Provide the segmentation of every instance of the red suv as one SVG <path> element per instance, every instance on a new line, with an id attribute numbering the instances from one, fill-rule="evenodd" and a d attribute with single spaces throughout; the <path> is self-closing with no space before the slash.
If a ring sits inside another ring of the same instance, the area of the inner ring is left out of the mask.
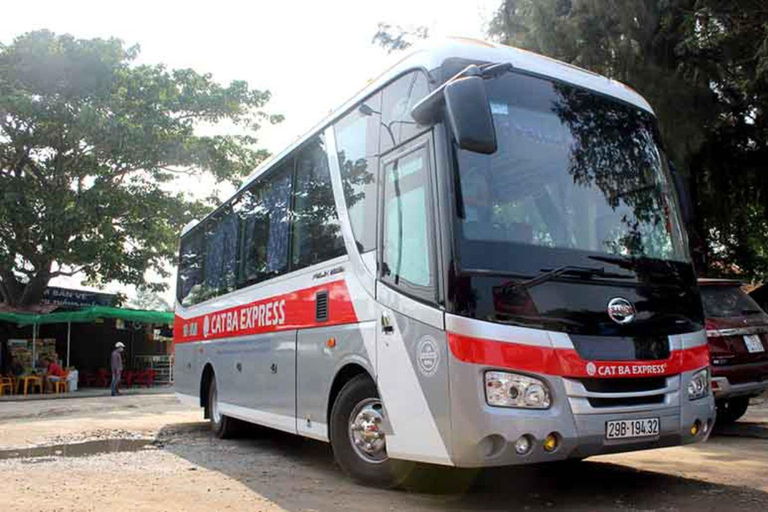
<path id="1" fill-rule="evenodd" d="M 712 279 L 699 279 L 706 321 L 706 325 L 712 372 L 712 389 L 717 403 L 717 421 L 721 423 L 731 423 L 740 418 L 747 410 L 750 398 L 758 395 L 768 388 L 768 316 L 749 295 L 742 290 L 739 281 Z"/>

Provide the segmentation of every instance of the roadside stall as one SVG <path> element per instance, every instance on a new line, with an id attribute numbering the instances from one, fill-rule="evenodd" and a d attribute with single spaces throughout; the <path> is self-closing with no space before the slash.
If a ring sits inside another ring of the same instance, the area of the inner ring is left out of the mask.
<path id="1" fill-rule="evenodd" d="M 96 305 L 78 309 L 35 314 L 31 313 L 0 311 L 0 322 L 5 322 L 5 337 L 0 337 L 0 347 L 7 360 L 4 364 L 5 378 L 12 380 L 12 391 L 16 393 L 46 392 L 46 364 L 53 360 L 66 369 L 66 385 L 59 386 L 65 391 L 74 391 L 79 386 L 105 387 L 109 385 L 109 356 L 116 342 L 121 341 L 126 347 L 123 386 L 141 385 L 148 386 L 171 383 L 172 353 L 171 334 L 173 314 L 169 312 L 130 309 Z"/>

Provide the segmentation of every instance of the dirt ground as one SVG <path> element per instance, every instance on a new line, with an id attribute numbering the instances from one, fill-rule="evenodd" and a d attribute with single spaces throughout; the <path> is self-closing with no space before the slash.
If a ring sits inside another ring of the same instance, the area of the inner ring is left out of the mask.
<path id="1" fill-rule="evenodd" d="M 530 466 L 479 471 L 431 470 L 422 472 L 422 483 L 405 490 L 387 491 L 362 487 L 347 480 L 333 462 L 330 448 L 325 444 L 258 428 L 248 429 L 240 439 L 220 442 L 209 433 L 199 410 L 180 405 L 171 394 L 146 395 L 0 403 L 0 510 L 324 510 L 629 510 L 768 510 L 768 401 L 758 400 L 744 419 L 731 428 L 716 432 L 705 445 L 600 457 L 573 464 Z"/>

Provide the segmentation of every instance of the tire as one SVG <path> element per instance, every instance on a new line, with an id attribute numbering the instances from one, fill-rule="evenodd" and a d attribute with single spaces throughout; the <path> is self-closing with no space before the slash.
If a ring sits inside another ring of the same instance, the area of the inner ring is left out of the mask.
<path id="1" fill-rule="evenodd" d="M 717 414 L 716 421 L 722 425 L 725 425 L 733 423 L 742 417 L 747 411 L 749 404 L 749 397 L 737 397 L 717 402 Z"/>
<path id="2" fill-rule="evenodd" d="M 221 439 L 228 439 L 234 437 L 236 433 L 237 420 L 224 415 L 219 412 L 218 397 L 215 375 L 210 382 L 208 392 L 208 405 L 209 417 L 211 429 L 216 436 Z"/>
<path id="3" fill-rule="evenodd" d="M 390 459 L 386 452 L 386 439 L 383 431 L 379 430 L 384 413 L 375 383 L 366 375 L 358 375 L 345 384 L 339 393 L 333 405 L 330 421 L 330 438 L 335 460 L 344 472 L 352 479 L 363 484 L 386 488 L 396 487 L 406 480 L 415 466 L 412 462 Z M 361 429 L 361 423 L 367 427 Z"/>

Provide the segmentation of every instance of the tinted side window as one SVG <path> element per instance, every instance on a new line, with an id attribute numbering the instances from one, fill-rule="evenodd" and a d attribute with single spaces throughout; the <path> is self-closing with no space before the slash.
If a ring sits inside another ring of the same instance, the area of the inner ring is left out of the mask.
<path id="1" fill-rule="evenodd" d="M 429 90 L 426 75 L 422 72 L 413 72 L 402 77 L 383 89 L 382 110 L 382 129 L 380 137 L 381 145 L 381 154 L 413 137 L 426 128 L 414 121 L 410 114 L 412 107 L 420 100 L 428 94 Z"/>
<path id="2" fill-rule="evenodd" d="M 292 269 L 298 269 L 342 255 L 345 251 L 335 206 L 324 142 L 321 136 L 313 139 L 301 149 L 297 159 L 293 214 Z"/>
<path id="3" fill-rule="evenodd" d="M 198 300 L 199 301 L 234 290 L 235 286 L 237 239 L 237 222 L 229 209 L 224 209 L 205 222 L 205 243 L 204 290 Z"/>
<path id="4" fill-rule="evenodd" d="M 235 280 L 237 249 L 237 223 L 229 210 L 225 209 L 206 220 L 202 227 L 204 243 L 201 251 L 204 255 L 203 272 L 202 277 L 191 292 L 189 299 L 192 304 L 226 293 L 235 289 Z"/>
<path id="5" fill-rule="evenodd" d="M 367 100 L 359 107 L 348 114 L 334 126 L 339 163 L 346 204 L 354 237 L 361 252 L 374 249 L 376 236 L 376 176 L 378 161 L 379 132 L 381 125 L 381 94 L 377 94 Z"/>
<path id="6" fill-rule="evenodd" d="M 238 285 L 243 286 L 265 280 L 285 273 L 288 269 L 288 253 L 290 233 L 289 210 L 291 192 L 292 160 L 273 171 L 270 176 L 251 185 L 243 194 L 234 207 L 241 224 L 240 265 L 238 276 Z"/>
<path id="7" fill-rule="evenodd" d="M 426 150 L 419 149 L 385 165 L 382 176 L 383 184 L 383 201 L 382 278 L 413 294 L 429 300 L 434 299 L 435 280 L 433 266 L 432 223 L 428 179 L 428 163 Z"/>
<path id="8" fill-rule="evenodd" d="M 196 302 L 195 295 L 200 293 L 203 279 L 203 245 L 202 230 L 198 229 L 193 232 L 182 239 L 180 247 L 180 255 L 178 273 L 177 298 L 183 306 L 188 306 Z"/>

